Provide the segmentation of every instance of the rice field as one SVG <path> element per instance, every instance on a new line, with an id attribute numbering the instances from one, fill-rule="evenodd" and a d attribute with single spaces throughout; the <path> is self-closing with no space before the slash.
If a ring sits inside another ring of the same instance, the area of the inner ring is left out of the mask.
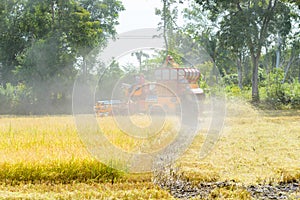
<path id="1" fill-rule="evenodd" d="M 173 199 L 172 195 L 166 190 L 159 187 L 152 182 L 154 177 L 151 173 L 145 174 L 129 174 L 115 170 L 102 164 L 87 151 L 76 130 L 76 125 L 73 116 L 26 116 L 22 117 L 8 116 L 0 116 L 0 199 L 134 199 Z M 199 152 L 206 136 L 205 129 L 199 132 L 191 146 L 177 162 L 176 167 L 179 173 L 195 184 L 200 182 L 235 181 L 246 185 L 251 184 L 277 183 L 281 182 L 300 181 L 300 111 L 264 111 L 256 110 L 246 103 L 241 101 L 229 101 L 227 105 L 227 114 L 223 130 L 220 138 L 213 150 L 203 159 L 199 159 Z M 106 137 L 116 145 L 129 151 L 136 151 L 145 146 L 145 141 L 137 142 L 113 127 L 113 121 L 110 116 L 99 120 L 103 130 L 108 133 Z M 225 191 L 221 189 L 214 191 L 216 197 L 228 192 L 234 194 L 236 198 L 241 197 L 249 197 L 239 190 Z M 172 123 L 167 123 L 165 127 L 168 131 L 173 129 Z M 165 141 L 173 140 L 174 135 L 169 135 Z M 146 147 L 143 151 L 149 151 Z M 296 198 L 299 194 L 293 194 Z"/>

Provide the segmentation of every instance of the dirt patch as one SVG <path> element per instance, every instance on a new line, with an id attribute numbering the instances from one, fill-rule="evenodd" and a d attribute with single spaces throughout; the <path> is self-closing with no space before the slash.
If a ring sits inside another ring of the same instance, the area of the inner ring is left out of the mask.
<path id="1" fill-rule="evenodd" d="M 161 173 L 155 176 L 153 182 L 157 185 L 163 189 L 167 190 L 173 197 L 181 199 L 188 199 L 194 197 L 198 199 L 224 198 L 224 194 L 222 194 L 221 190 L 229 192 L 226 193 L 235 193 L 236 197 L 242 198 L 267 199 L 290 199 L 291 195 L 300 192 L 300 180 L 294 182 L 286 183 L 269 184 L 247 185 L 233 181 L 215 182 L 203 182 L 195 184 L 187 180 L 183 177 L 181 175 L 177 175 L 170 170 L 167 174 Z M 296 199 L 300 199 L 300 195 L 299 194 L 293 198 Z"/>

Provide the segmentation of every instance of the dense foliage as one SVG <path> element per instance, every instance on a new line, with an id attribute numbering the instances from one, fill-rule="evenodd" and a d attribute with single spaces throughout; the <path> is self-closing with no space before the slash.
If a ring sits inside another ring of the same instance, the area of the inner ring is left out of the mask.
<path id="1" fill-rule="evenodd" d="M 176 62 L 183 66 L 192 64 L 197 67 L 206 65 L 215 70 L 222 76 L 229 96 L 243 96 L 256 103 L 265 103 L 270 108 L 299 108 L 300 100 L 299 86 L 300 78 L 300 6 L 299 1 L 289 0 L 271 0 L 267 1 L 235 0 L 230 1 L 218 0 L 192 0 L 186 1 L 162 0 L 162 7 L 155 10 L 155 14 L 160 16 L 162 21 L 158 23 L 158 29 L 162 29 L 166 50 L 158 53 L 156 58 L 150 57 L 142 51 L 134 52 L 130 56 L 136 57 L 139 66 L 134 66 L 140 72 L 162 63 L 167 53 L 171 54 Z M 83 72 L 89 74 L 96 74 L 98 69 L 93 69 L 89 63 L 92 50 L 96 47 L 104 48 L 108 38 L 115 36 L 118 15 L 124 8 L 119 0 L 42 0 L 3 0 L 0 6 L 0 114 L 32 114 L 71 113 L 71 94 L 77 72 Z M 132 73 L 132 66 L 121 66 L 115 61 L 101 79 L 99 83 L 104 91 L 110 91 L 114 84 L 114 80 L 126 73 Z M 177 20 L 182 13 L 186 22 L 181 26 L 177 25 Z M 213 62 L 207 64 L 208 59 Z"/>
<path id="2" fill-rule="evenodd" d="M 113 37 L 116 33 L 115 27 L 118 23 L 118 13 L 124 9 L 119 0 L 99 0 L 95 1 L 87 0 L 23 0 L 19 1 L 11 0 L 3 0 L 0 7 L 0 85 L 1 113 L 63 113 L 70 112 L 72 86 L 76 75 L 81 66 L 75 68 L 76 64 L 80 58 L 84 58 L 93 48 L 105 45 L 108 38 Z"/>
<path id="3" fill-rule="evenodd" d="M 269 108 L 296 108 L 298 104 L 299 90 L 297 86 L 300 81 L 300 69 L 299 65 L 300 61 L 300 35 L 299 28 L 300 10 L 298 1 L 285 1 L 277 0 L 263 1 L 241 0 L 223 1 L 225 0 L 197 0 L 193 1 L 189 1 L 189 5 L 183 12 L 186 23 L 181 27 L 176 27 L 176 34 L 173 33 L 168 35 L 169 41 L 176 40 L 172 49 L 168 49 L 168 51 L 179 52 L 190 60 L 203 60 L 203 49 L 206 49 L 204 54 L 208 54 L 223 78 L 230 97 L 232 94 L 246 97 L 257 105 L 257 103 L 265 103 L 270 104 Z M 163 0 L 172 5 L 172 8 L 178 8 L 181 2 Z M 177 12 L 167 12 L 167 17 L 173 13 L 173 18 L 177 19 Z M 162 18 L 168 25 L 173 21 L 168 18 Z M 269 77 L 279 77 L 275 79 Z"/>

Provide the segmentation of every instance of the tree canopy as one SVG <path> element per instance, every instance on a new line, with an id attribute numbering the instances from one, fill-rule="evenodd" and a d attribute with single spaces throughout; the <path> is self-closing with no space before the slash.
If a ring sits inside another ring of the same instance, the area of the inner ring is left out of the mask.
<path id="1" fill-rule="evenodd" d="M 85 57 L 94 47 L 105 46 L 108 38 L 115 36 L 116 32 L 115 26 L 118 24 L 118 13 L 125 9 L 119 0 L 99 0 L 95 1 L 87 0 L 23 0 L 19 1 L 11 0 L 3 0 L 0 6 L 0 70 L 1 78 L 0 83 L 5 86 L 8 83 L 17 84 L 21 82 L 33 90 L 32 96 L 33 104 L 38 104 L 43 108 L 43 104 L 52 103 L 64 98 L 70 98 L 73 81 L 78 70 L 74 66 L 79 57 Z"/>
<path id="2" fill-rule="evenodd" d="M 164 51 L 159 51 L 156 57 L 149 58 L 143 51 L 136 52 L 131 55 L 138 60 L 140 72 L 164 60 L 166 54 L 171 54 L 175 61 L 181 66 L 192 66 L 207 69 L 212 69 L 221 75 L 228 91 L 240 92 L 249 91 L 248 97 L 254 102 L 259 102 L 261 98 L 268 101 L 273 105 L 278 103 L 300 105 L 300 89 L 299 85 L 300 77 L 300 4 L 298 0 L 191 0 L 187 1 L 167 0 L 161 0 L 161 7 L 153 11 L 162 18 L 158 25 L 158 29 L 162 30 L 166 47 Z M 0 113 L 71 113 L 71 104 L 72 90 L 75 78 L 78 72 L 83 72 L 85 78 L 95 79 L 95 74 L 104 68 L 94 70 L 93 65 L 95 49 L 103 49 L 106 45 L 109 37 L 115 39 L 119 13 L 125 9 L 120 0 L 1 0 L 0 9 Z M 134 71 L 122 66 L 116 61 L 107 72 L 101 83 L 108 91 L 113 84 L 113 80 L 125 73 Z M 177 23 L 182 9 L 185 23 L 181 25 Z M 188 2 L 189 6 L 181 9 Z"/>
<path id="3" fill-rule="evenodd" d="M 208 18 L 219 26 L 217 35 L 220 46 L 225 47 L 233 53 L 237 59 L 241 57 L 242 52 L 249 52 L 251 58 L 252 68 L 252 97 L 253 101 L 259 101 L 258 80 L 258 76 L 259 62 L 262 54 L 263 48 L 268 46 L 274 42 L 274 36 L 278 34 L 283 37 L 285 37 L 291 32 L 292 14 L 290 7 L 285 3 L 278 0 L 261 1 L 241 0 L 223 1 L 225 0 L 196 0 L 197 4 L 201 6 L 202 10 L 210 12 Z M 197 12 L 192 14 L 197 15 Z"/>

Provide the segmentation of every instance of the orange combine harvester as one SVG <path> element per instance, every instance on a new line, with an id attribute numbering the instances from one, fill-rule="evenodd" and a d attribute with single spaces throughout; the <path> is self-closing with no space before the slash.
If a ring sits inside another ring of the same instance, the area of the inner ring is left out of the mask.
<path id="1" fill-rule="evenodd" d="M 125 83 L 121 84 L 124 91 L 125 100 L 110 100 L 98 101 L 95 106 L 95 111 L 98 116 L 105 116 L 114 114 L 135 113 L 141 113 L 154 112 L 162 109 L 166 112 L 171 113 L 175 113 L 179 111 L 181 98 L 179 98 L 188 92 L 195 95 L 200 103 L 204 101 L 205 95 L 202 88 L 201 90 L 198 83 L 201 77 L 201 74 L 199 70 L 195 68 L 180 68 L 178 64 L 174 62 L 173 58 L 171 56 L 167 56 L 165 66 L 157 69 L 154 72 L 155 82 L 147 82 L 143 74 L 135 76 L 136 83 L 132 85 Z M 167 65 L 173 66 L 171 68 Z"/>

